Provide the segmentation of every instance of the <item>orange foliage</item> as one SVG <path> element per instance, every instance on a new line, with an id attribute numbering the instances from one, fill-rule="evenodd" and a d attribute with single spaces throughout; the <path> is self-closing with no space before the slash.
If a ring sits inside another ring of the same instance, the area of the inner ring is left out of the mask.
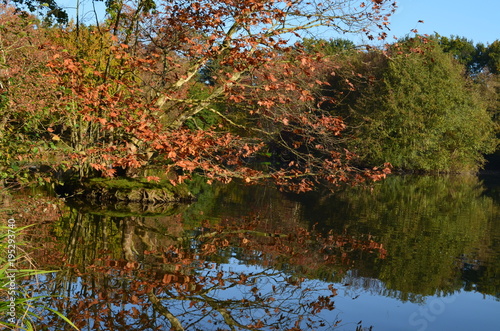
<path id="1" fill-rule="evenodd" d="M 338 147 L 338 141 L 345 126 L 342 119 L 322 111 L 318 106 L 332 100 L 318 99 L 314 91 L 326 83 L 320 80 L 317 73 L 330 65 L 320 57 L 302 52 L 298 45 L 288 45 L 289 38 L 317 23 L 328 24 L 335 22 L 338 30 L 365 29 L 388 17 L 394 9 L 394 4 L 384 0 L 374 2 L 373 6 L 349 7 L 352 12 L 339 17 L 336 11 L 303 5 L 302 1 L 294 2 L 271 0 L 230 0 L 221 2 L 209 0 L 202 2 L 161 2 L 153 13 L 142 8 L 125 5 L 117 9 L 108 26 L 56 29 L 30 28 L 30 37 L 34 44 L 29 56 L 39 68 L 30 79 L 26 62 L 17 70 L 12 60 L 11 72 L 22 70 L 24 78 L 16 95 L 26 94 L 24 107 L 22 102 L 16 107 L 35 113 L 41 108 L 51 112 L 40 121 L 46 136 L 65 148 L 60 150 L 69 166 L 78 169 L 81 177 L 94 175 L 115 176 L 119 169 L 137 169 L 152 163 L 163 165 L 167 171 L 175 169 L 180 173 L 177 181 L 187 178 L 193 171 L 202 171 L 207 177 L 225 180 L 234 177 L 244 178 L 248 182 L 264 178 L 274 178 L 279 185 L 298 191 L 307 191 L 323 180 L 333 183 L 378 179 L 384 176 L 384 171 L 360 172 L 348 165 L 352 155 Z M 212 111 L 225 125 L 196 131 L 187 129 L 185 123 L 203 111 Z M 261 150 L 284 162 L 270 161 L 274 164 L 264 171 L 255 166 Z M 199 72 L 214 64 L 210 86 L 199 81 Z M 222 113 L 213 109 L 214 104 L 225 104 L 228 110 Z M 197 88 L 207 92 L 203 97 L 192 96 L 191 91 Z M 11 12 L 3 17 L 20 19 Z M 42 96 L 42 101 L 35 102 L 33 98 Z"/>

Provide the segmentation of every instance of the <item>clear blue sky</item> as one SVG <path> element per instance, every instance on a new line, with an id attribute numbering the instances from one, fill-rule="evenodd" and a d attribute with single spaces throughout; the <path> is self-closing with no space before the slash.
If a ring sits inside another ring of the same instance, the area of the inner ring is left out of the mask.
<path id="1" fill-rule="evenodd" d="M 443 36 L 447 36 L 456 35 L 461 37 L 465 37 L 475 43 L 481 42 L 485 44 L 490 43 L 496 40 L 500 40 L 500 0 L 396 0 L 398 7 L 397 11 L 392 18 L 391 21 L 389 36 L 395 35 L 401 37 L 409 33 L 411 29 L 417 29 L 420 34 L 432 34 L 436 32 Z M 417 23 L 422 19 L 425 23 Z"/>

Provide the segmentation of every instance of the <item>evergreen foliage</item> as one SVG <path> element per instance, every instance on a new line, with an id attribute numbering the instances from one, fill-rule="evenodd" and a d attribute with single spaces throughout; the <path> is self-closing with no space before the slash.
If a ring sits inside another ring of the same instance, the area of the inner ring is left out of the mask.
<path id="1" fill-rule="evenodd" d="M 338 54 L 342 52 L 351 51 L 356 49 L 356 46 L 351 40 L 339 38 L 326 40 L 310 38 L 304 38 L 302 43 L 306 50 L 310 52 L 316 51 L 322 53 L 326 55 L 334 55 Z"/>
<path id="2" fill-rule="evenodd" d="M 493 122 L 478 94 L 463 75 L 463 67 L 449 54 L 445 52 L 435 40 L 422 38 L 414 38 L 391 46 L 386 53 L 379 52 L 359 53 L 351 64 L 364 74 L 364 82 L 359 90 L 349 95 L 345 104 L 338 109 L 346 118 L 352 139 L 347 139 L 347 147 L 360 155 L 362 163 L 373 165 L 389 162 L 396 168 L 403 170 L 441 172 L 452 172 L 475 171 L 485 163 L 483 154 L 494 152 L 497 144 Z M 376 80 L 368 78 L 375 76 Z"/>

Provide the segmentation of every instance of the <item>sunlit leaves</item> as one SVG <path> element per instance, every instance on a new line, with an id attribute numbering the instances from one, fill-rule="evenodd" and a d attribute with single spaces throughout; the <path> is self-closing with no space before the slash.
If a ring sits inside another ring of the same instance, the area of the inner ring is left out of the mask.
<path id="1" fill-rule="evenodd" d="M 362 179 L 348 164 L 348 158 L 336 142 L 345 127 L 341 119 L 319 110 L 316 90 L 325 84 L 317 76 L 318 69 L 325 64 L 321 56 L 303 52 L 299 43 L 292 46 L 289 39 L 313 27 L 326 25 L 342 32 L 368 31 L 390 15 L 395 5 L 384 0 L 362 7 L 350 6 L 351 1 L 327 1 L 315 7 L 304 1 L 252 0 L 208 1 L 162 1 L 154 5 L 150 2 L 131 3 L 118 1 L 107 3 L 109 19 L 105 24 L 97 26 L 75 26 L 71 24 L 63 28 L 30 27 L 30 33 L 44 35 L 46 42 L 32 49 L 29 54 L 41 58 L 34 62 L 44 68 L 28 78 L 29 64 L 25 63 L 24 84 L 33 79 L 35 83 L 23 86 L 27 108 L 31 120 L 26 127 L 43 130 L 42 141 L 47 140 L 79 177 L 114 176 L 123 171 L 141 169 L 154 162 L 175 175 L 171 182 L 179 183 L 198 170 L 210 179 L 217 178 L 227 182 L 236 176 L 250 182 L 272 177 L 285 189 L 289 183 L 299 191 L 307 191 L 323 180 L 334 183 Z M 258 154 L 266 147 L 274 157 L 284 154 L 284 164 L 263 160 L 273 166 L 262 168 Z M 204 127 L 196 127 L 196 117 L 204 112 L 220 119 Z M 37 92 L 43 84 L 47 97 L 37 105 L 32 101 L 36 93 L 29 94 L 29 86 L 35 86 Z M 43 107 L 49 114 L 39 113 L 37 106 Z M 193 93 L 201 85 L 204 93 Z M 53 131 L 47 136 L 49 126 Z"/>

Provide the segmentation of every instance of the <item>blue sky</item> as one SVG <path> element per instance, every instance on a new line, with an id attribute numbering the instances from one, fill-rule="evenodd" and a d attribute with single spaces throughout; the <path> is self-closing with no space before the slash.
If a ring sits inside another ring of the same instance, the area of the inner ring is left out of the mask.
<path id="1" fill-rule="evenodd" d="M 401 37 L 411 33 L 411 29 L 417 29 L 420 34 L 432 34 L 436 32 L 443 36 L 447 36 L 456 35 L 461 37 L 465 37 L 475 43 L 481 42 L 485 44 L 491 43 L 496 40 L 500 40 L 500 0 L 396 0 L 398 7 L 396 13 L 392 16 L 388 42 L 393 42 L 392 36 Z M 88 12 L 92 9 L 91 0 L 81 0 L 82 11 Z M 77 0 L 59 0 L 63 6 L 74 7 Z M 354 36 L 341 36 L 354 40 L 359 39 Z M 334 37 L 325 33 L 320 36 L 324 38 Z M 74 10 L 68 8 L 71 15 Z M 86 19 L 92 19 L 91 14 Z M 425 23 L 418 23 L 419 19 Z"/>
<path id="2" fill-rule="evenodd" d="M 396 0 L 398 4 L 398 9 L 392 18 L 390 28 L 390 36 L 394 35 L 401 37 L 409 33 L 411 29 L 416 28 L 420 34 L 432 34 L 436 32 L 443 36 L 447 36 L 456 35 L 461 37 L 465 37 L 475 43 L 481 42 L 485 44 L 490 43 L 496 40 L 500 40 L 500 0 Z M 422 19 L 424 23 L 417 23 Z"/>

